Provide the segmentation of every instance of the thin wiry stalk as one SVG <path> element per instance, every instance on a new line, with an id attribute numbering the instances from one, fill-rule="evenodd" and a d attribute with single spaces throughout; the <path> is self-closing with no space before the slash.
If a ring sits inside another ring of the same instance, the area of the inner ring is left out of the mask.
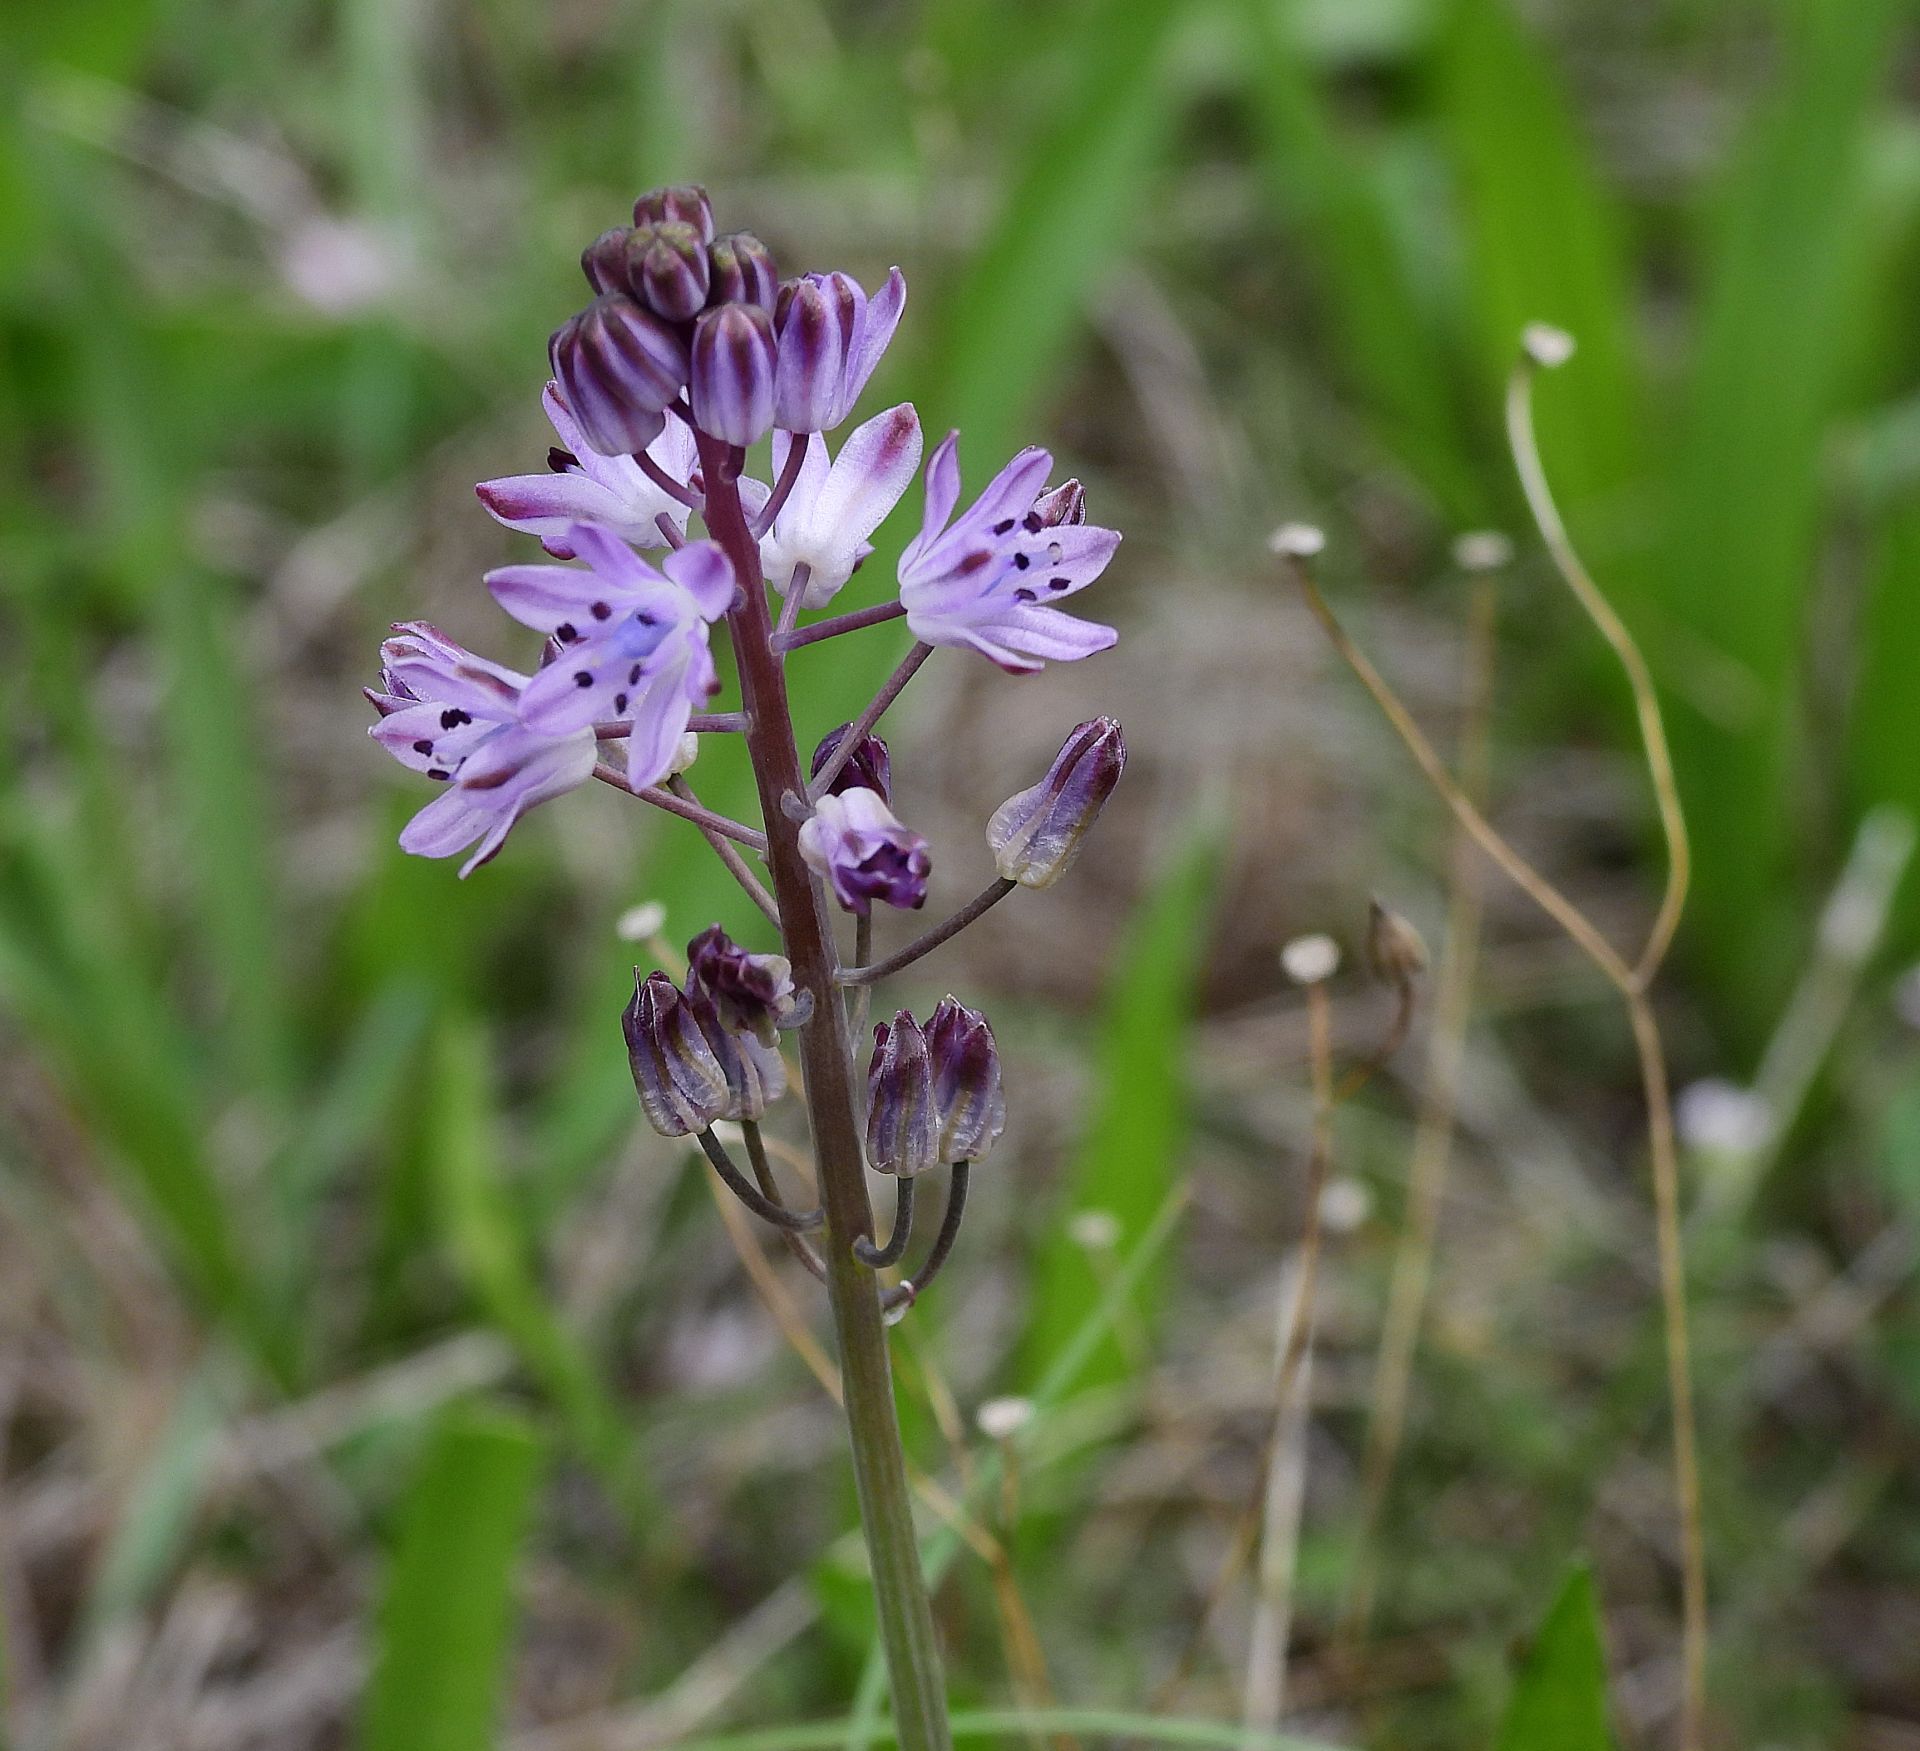
<path id="1" fill-rule="evenodd" d="M 895 1190 L 896 1204 L 893 1226 L 885 1245 L 876 1245 L 863 1236 L 854 1241 L 854 1252 L 861 1262 L 876 1270 L 892 1266 L 903 1256 L 911 1235 L 915 1196 L 915 1179 L 911 1176 L 897 1177 Z"/>
<path id="2" fill-rule="evenodd" d="M 1430 1041 L 1409 1168 L 1408 1213 L 1391 1272 L 1364 1456 L 1357 1555 L 1340 1641 L 1353 1654 L 1365 1637 L 1371 1612 L 1375 1537 L 1402 1439 L 1408 1390 L 1423 1317 L 1454 1128 L 1458 1084 L 1477 968 L 1482 898 L 1472 844 L 1456 822 L 1449 854 L 1450 889 L 1445 937 L 1436 978 Z M 1497 595 L 1496 580 L 1485 574 L 1475 577 L 1469 607 L 1464 685 L 1465 713 L 1459 760 L 1461 788 L 1478 804 L 1487 788 Z"/>
<path id="3" fill-rule="evenodd" d="M 932 652 L 933 646 L 917 642 L 872 700 L 841 738 L 835 751 L 806 789 L 808 800 L 817 802 L 824 795 L 879 720 Z"/>
<path id="4" fill-rule="evenodd" d="M 907 611 L 897 600 L 863 609 L 851 611 L 819 621 L 803 629 L 794 630 L 798 609 L 790 616 L 783 612 L 782 621 L 775 638 L 775 648 L 783 653 L 831 638 L 899 618 Z"/>
<path id="5" fill-rule="evenodd" d="M 751 1168 L 761 1192 L 773 1204 L 786 1207 L 771 1169 L 761 1128 L 756 1121 L 743 1121 L 742 1129 Z M 800 1233 L 782 1227 L 781 1233 L 788 1250 L 816 1279 L 824 1283 L 826 1279 L 825 1265 L 819 1255 Z"/>
<path id="6" fill-rule="evenodd" d="M 998 879 L 953 914 L 892 955 L 875 964 L 858 964 L 841 970 L 837 978 L 843 986 L 869 986 L 900 971 L 961 932 L 1014 890 L 1017 884 L 1009 879 Z"/>
<path id="7" fill-rule="evenodd" d="M 777 1229 L 795 1232 L 816 1229 L 824 1224 L 825 1212 L 819 1209 L 803 1212 L 791 1212 L 778 1199 L 764 1194 L 747 1181 L 710 1128 L 696 1134 L 696 1140 L 721 1179 L 747 1209 Z"/>
<path id="8" fill-rule="evenodd" d="M 1667 850 L 1667 878 L 1661 904 L 1632 975 L 1639 987 L 1648 986 L 1666 957 L 1684 908 L 1691 875 L 1690 842 L 1657 694 L 1642 652 L 1622 620 L 1586 570 L 1573 547 L 1550 490 L 1536 442 L 1532 410 L 1532 388 L 1536 367 L 1525 351 L 1510 378 L 1506 399 L 1506 421 L 1510 445 L 1528 507 L 1555 567 L 1619 661 L 1629 683 Z"/>
<path id="9" fill-rule="evenodd" d="M 717 831 L 702 825 L 702 835 L 725 867 L 761 912 L 778 927 L 778 911 L 772 897 L 731 840 Z M 667 788 L 676 796 L 696 807 L 702 807 L 683 774 L 674 774 L 667 781 Z"/>
<path id="10" fill-rule="evenodd" d="M 1704 1720 L 1708 1632 L 1706 1583 L 1677 1164 L 1669 1093 L 1658 1023 L 1646 991 L 1669 929 L 1659 918 L 1638 961 L 1630 966 L 1580 910 L 1498 833 L 1462 789 L 1391 687 L 1352 641 L 1321 594 L 1308 556 L 1289 548 L 1282 553 L 1327 636 L 1383 712 L 1429 783 L 1474 842 L 1559 925 L 1621 994 L 1633 1032 L 1645 1102 L 1673 1436 L 1673 1470 L 1680 1529 L 1682 1600 L 1682 1692 L 1680 1734 L 1681 1751 L 1699 1751 Z M 1637 701 L 1644 704 L 1643 733 L 1664 820 L 1669 805 L 1678 811 L 1656 697 L 1638 684 L 1646 669 L 1631 639 L 1576 560 L 1574 594 L 1591 615 L 1596 601 L 1605 612 L 1594 620 L 1628 668 Z M 1560 527 L 1531 446 L 1530 421 L 1511 428 L 1535 472 L 1528 499 L 1538 519 L 1543 506 Z M 1670 868 L 1662 917 L 1676 892 L 1684 900 L 1687 842 L 1683 820 L 1668 845 L 1678 849 L 1680 876 Z"/>

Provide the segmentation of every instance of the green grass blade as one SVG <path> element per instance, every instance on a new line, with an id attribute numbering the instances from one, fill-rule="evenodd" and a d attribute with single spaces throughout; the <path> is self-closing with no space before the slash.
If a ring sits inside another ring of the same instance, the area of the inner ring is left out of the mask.
<path id="1" fill-rule="evenodd" d="M 1850 331 L 1863 294 L 1859 216 L 1866 197 L 1866 126 L 1888 77 L 1898 8 L 1886 0 L 1839 8 L 1818 0 L 1792 4 L 1779 81 L 1755 116 L 1724 199 L 1708 276 L 1698 353 L 1672 479 L 1671 533 L 1663 572 L 1666 612 L 1747 678 L 1748 709 L 1733 718 L 1709 716 L 1680 699 L 1672 727 L 1681 784 L 1696 842 L 1692 932 L 1718 982 L 1730 1016 L 1752 1041 L 1779 1001 L 1806 937 L 1788 909 L 1790 861 L 1798 830 L 1791 808 L 1803 653 L 1824 489 L 1820 461 L 1825 429 L 1850 351 Z"/>
<path id="2" fill-rule="evenodd" d="M 1848 731 L 1847 756 L 1852 800 L 1862 816 L 1882 804 L 1895 804 L 1917 819 L 1920 813 L 1920 690 L 1914 679 L 1920 672 L 1920 499 L 1887 518 L 1874 560 L 1860 633 L 1861 664 Z M 1908 951 L 1920 942 L 1920 883 L 1909 873 L 1890 933 L 1893 943 Z"/>
<path id="3" fill-rule="evenodd" d="M 442 1414 L 403 1506 L 398 1542 L 386 1581 L 361 1738 L 362 1751 L 490 1751 L 508 1668 L 515 1570 L 532 1511 L 541 1465 L 542 1443 L 527 1422 L 501 1411 L 459 1407 Z"/>
<path id="4" fill-rule="evenodd" d="M 1069 1233 L 1072 1214 L 1087 1207 L 1107 1210 L 1117 1219 L 1123 1245 L 1134 1245 L 1179 1179 L 1186 1124 L 1185 1042 L 1209 929 L 1219 861 L 1219 837 L 1213 825 L 1190 824 L 1179 836 L 1180 850 L 1138 907 L 1124 935 L 1125 951 L 1112 970 L 1091 1099 L 1091 1117 L 1069 1173 L 1060 1216 L 1035 1266 L 1035 1293 L 1025 1339 L 1024 1378 L 1033 1379 L 1065 1348 L 1102 1284 L 1088 1253 Z M 1097 1384 L 1123 1377 L 1127 1370 L 1123 1349 L 1110 1335 L 1087 1369 Z M 1154 1292 L 1152 1278 L 1142 1284 L 1136 1315 L 1150 1327 Z"/>
<path id="5" fill-rule="evenodd" d="M 1607 1722 L 1605 1654 L 1590 1570 L 1580 1564 L 1566 1578 L 1518 1674 L 1497 1741 L 1497 1751 L 1612 1751 L 1613 1741 Z"/>
<path id="6" fill-rule="evenodd" d="M 964 1710 L 950 1716 L 949 1726 L 955 1740 L 1004 1739 L 1006 1743 L 1037 1742 L 1049 1735 L 1077 1734 L 1108 1740 L 1237 1751 L 1334 1751 L 1326 1743 L 1220 1721 L 1165 1717 L 1091 1708 Z M 801 1724 L 679 1741 L 676 1751 L 818 1751 L 846 1743 L 848 1723 L 839 1721 Z M 883 1720 L 876 1729 L 876 1740 L 894 1743 L 892 1732 Z"/>

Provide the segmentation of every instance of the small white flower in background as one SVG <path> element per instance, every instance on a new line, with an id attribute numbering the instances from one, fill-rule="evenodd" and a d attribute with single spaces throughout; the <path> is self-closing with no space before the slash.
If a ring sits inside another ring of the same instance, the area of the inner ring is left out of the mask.
<path id="1" fill-rule="evenodd" d="M 640 942 L 661 934 L 665 929 L 667 914 L 665 906 L 657 901 L 649 901 L 633 906 L 622 913 L 616 925 L 616 933 L 622 941 Z"/>
<path id="2" fill-rule="evenodd" d="M 1320 1219 L 1323 1229 L 1330 1234 L 1345 1235 L 1355 1232 L 1367 1221 L 1372 1209 L 1372 1195 L 1364 1183 L 1352 1177 L 1342 1177 L 1333 1180 L 1324 1187 L 1320 1201 Z"/>
<path id="3" fill-rule="evenodd" d="M 1121 1229 L 1118 1217 L 1109 1209 L 1091 1208 L 1076 1212 L 1069 1220 L 1068 1233 L 1074 1243 L 1089 1252 L 1110 1252 L 1118 1245 Z"/>
<path id="4" fill-rule="evenodd" d="M 1027 1426 L 1034 1416 L 1035 1408 L 1031 1399 L 1015 1396 L 1005 1396 L 986 1400 L 976 1410 L 976 1425 L 984 1436 L 997 1442 L 1008 1440 Z"/>
<path id="5" fill-rule="evenodd" d="M 1331 937 L 1323 933 L 1314 933 L 1290 940 L 1280 951 L 1281 965 L 1287 976 L 1295 983 L 1303 986 L 1321 983 L 1332 977 L 1339 967 L 1340 949 Z"/>
<path id="6" fill-rule="evenodd" d="M 1764 1146 L 1773 1131 L 1773 1115 L 1764 1098 L 1725 1079 L 1709 1078 L 1694 1082 L 1681 1092 L 1675 1107 L 1675 1126 L 1682 1142 L 1691 1151 L 1716 1154 L 1748 1154 Z"/>

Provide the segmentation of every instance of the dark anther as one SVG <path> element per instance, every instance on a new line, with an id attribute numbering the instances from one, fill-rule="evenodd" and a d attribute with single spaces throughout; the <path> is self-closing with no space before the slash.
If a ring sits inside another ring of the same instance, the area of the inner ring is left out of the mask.
<path id="1" fill-rule="evenodd" d="M 442 730 L 450 730 L 462 724 L 472 721 L 470 715 L 458 708 L 449 708 L 441 714 L 440 722 Z"/>
<path id="2" fill-rule="evenodd" d="M 450 772 L 439 768 L 429 769 L 426 775 L 430 779 L 438 781 L 447 781 L 451 776 Z"/>
<path id="3" fill-rule="evenodd" d="M 1024 553 L 1015 553 L 1013 563 L 1017 569 L 1026 570 L 1031 563 L 1028 555 Z"/>
<path id="4" fill-rule="evenodd" d="M 1044 521 L 1036 511 L 1029 511 L 1022 521 L 1023 527 L 1030 532 L 1037 533 L 1045 526 Z"/>
<path id="5" fill-rule="evenodd" d="M 612 611 L 610 605 L 605 602 L 596 602 L 591 605 L 591 614 L 597 620 L 604 621 L 610 617 Z"/>
<path id="6" fill-rule="evenodd" d="M 637 685 L 641 676 L 643 665 L 636 663 L 631 668 L 629 674 L 629 686 Z"/>
<path id="7" fill-rule="evenodd" d="M 904 1255 L 911 1232 L 915 1185 L 914 1177 L 903 1176 L 896 1179 L 896 1206 L 893 1227 L 886 1245 L 880 1248 L 864 1236 L 856 1238 L 852 1246 L 856 1257 L 871 1268 L 880 1269 L 893 1265 Z"/>
<path id="8" fill-rule="evenodd" d="M 577 629 L 570 623 L 563 623 L 556 627 L 554 635 L 561 643 L 568 643 L 574 641 L 578 636 Z"/>
<path id="9" fill-rule="evenodd" d="M 1014 592 L 1017 600 L 1028 603 L 1036 602 L 1039 594 L 1033 589 L 1026 587 L 1021 587 Z"/>
<path id="10" fill-rule="evenodd" d="M 593 677 L 591 673 L 585 670 L 576 672 L 574 679 L 577 686 L 581 688 L 590 688 L 593 684 Z"/>
<path id="11" fill-rule="evenodd" d="M 424 756 L 432 754 L 434 746 L 432 740 L 416 740 L 413 745 L 414 751 Z"/>
<path id="12" fill-rule="evenodd" d="M 616 715 L 624 713 L 627 707 L 629 696 L 626 692 L 621 692 L 615 695 L 613 704 Z"/>
<path id="13" fill-rule="evenodd" d="M 551 472 L 562 473 L 579 469 L 579 463 L 574 453 L 558 446 L 553 446 L 548 449 L 547 463 Z"/>
<path id="14" fill-rule="evenodd" d="M 1011 531 L 1015 526 L 1015 519 L 1007 518 L 994 525 L 992 532 L 997 536 L 1001 536 Z"/>

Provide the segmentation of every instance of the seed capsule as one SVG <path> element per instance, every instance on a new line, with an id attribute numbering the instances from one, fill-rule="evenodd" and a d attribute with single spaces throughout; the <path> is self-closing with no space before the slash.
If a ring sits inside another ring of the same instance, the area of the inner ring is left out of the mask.
<path id="1" fill-rule="evenodd" d="M 658 971 L 636 981 L 636 992 L 622 1016 L 631 1070 L 644 1115 L 657 1133 L 671 1138 L 701 1131 L 726 1114 L 735 1099 L 726 1070 L 716 1056 L 692 1006 L 666 974 Z"/>
<path id="2" fill-rule="evenodd" d="M 1005 1128 L 1006 1110 L 996 1043 L 986 1018 L 949 995 L 937 1005 L 924 1030 L 932 1071 L 932 1092 L 938 1127 L 936 1153 L 942 1163 L 972 1162 L 984 1158 Z"/>
<path id="3" fill-rule="evenodd" d="M 1125 768 L 1126 750 L 1118 721 L 1103 717 L 1078 725 L 1039 783 L 1007 799 L 992 816 L 986 835 L 1001 877 L 1032 889 L 1048 888 L 1066 873 Z"/>

